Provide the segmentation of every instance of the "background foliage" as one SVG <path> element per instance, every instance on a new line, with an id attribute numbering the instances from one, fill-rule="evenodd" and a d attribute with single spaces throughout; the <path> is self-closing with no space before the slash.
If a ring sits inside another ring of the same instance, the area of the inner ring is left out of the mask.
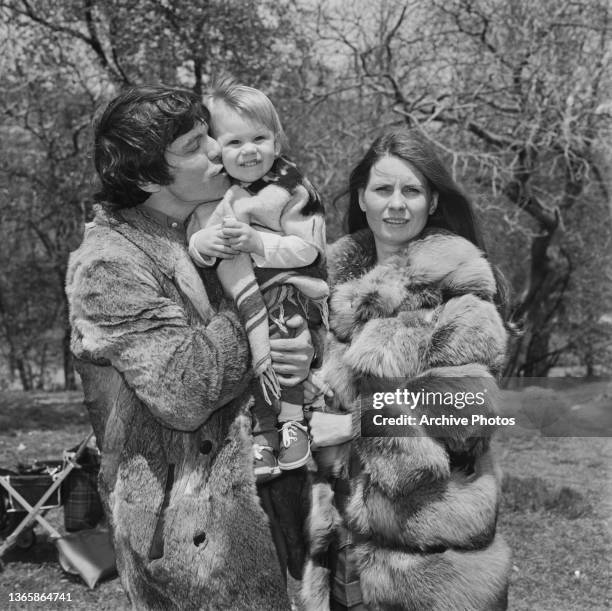
<path id="1" fill-rule="evenodd" d="M 90 124 L 97 108 L 125 85 L 156 82 L 185 86 L 202 93 L 215 75 L 228 73 L 269 93 L 282 115 L 294 157 L 326 197 L 330 240 L 342 234 L 343 199 L 332 200 L 343 191 L 351 166 L 383 126 L 406 124 L 423 128 L 476 204 L 491 256 L 513 284 L 513 317 L 523 330 L 512 346 L 507 375 L 543 376 L 555 366 L 576 366 L 584 375 L 609 374 L 612 354 L 611 142 L 612 92 L 610 3 L 606 0 L 433 0 L 429 2 L 392 0 L 341 2 L 334 0 L 183 0 L 5 0 L 0 2 L 0 356 L 0 386 L 45 387 L 74 386 L 63 283 L 68 255 L 80 242 L 84 223 L 91 218 L 93 183 Z"/>

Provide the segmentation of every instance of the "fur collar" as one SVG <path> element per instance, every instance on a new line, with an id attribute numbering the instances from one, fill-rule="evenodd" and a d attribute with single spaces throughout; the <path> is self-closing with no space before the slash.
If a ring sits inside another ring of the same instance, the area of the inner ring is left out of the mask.
<path id="1" fill-rule="evenodd" d="M 492 270 L 483 252 L 470 242 L 464 238 L 442 229 L 427 229 L 416 239 L 410 242 L 404 249 L 381 265 L 377 265 L 374 237 L 370 229 L 366 228 L 353 234 L 345 235 L 328 248 L 328 263 L 330 283 L 336 285 L 364 276 L 374 268 L 382 267 L 383 271 L 392 270 L 400 270 L 404 276 L 409 278 L 412 285 L 435 285 L 445 288 L 447 297 L 469 293 L 473 293 L 487 300 L 492 300 L 496 290 L 496 284 Z"/>
<path id="2" fill-rule="evenodd" d="M 376 253 L 373 233 L 367 228 L 352 234 L 345 235 L 334 243 L 328 246 L 328 272 L 329 282 L 332 286 L 360 276 L 375 266 L 376 262 Z"/>

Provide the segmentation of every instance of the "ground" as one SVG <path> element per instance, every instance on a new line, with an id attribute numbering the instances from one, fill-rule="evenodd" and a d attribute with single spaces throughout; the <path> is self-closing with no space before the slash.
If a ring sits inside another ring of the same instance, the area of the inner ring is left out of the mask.
<path id="1" fill-rule="evenodd" d="M 525 611 L 574 611 L 611 609 L 610 590 L 610 522 L 612 515 L 612 440 L 608 437 L 542 437 L 531 431 L 516 432 L 509 428 L 501 430 L 495 443 L 505 476 L 503 500 L 499 517 L 499 530 L 514 550 L 509 609 Z M 127 601 L 118 579 L 109 580 L 90 590 L 77 578 L 64 574 L 58 564 L 55 548 L 41 527 L 36 526 L 37 542 L 30 550 L 13 549 L 4 555 L 5 570 L 0 573 L 0 609 L 35 609 L 114 610 L 128 608 Z M 62 451 L 75 445 L 88 433 L 89 426 L 79 393 L 0 393 L 0 468 L 15 468 L 17 464 L 39 459 L 61 459 Z M 561 404 L 573 413 L 584 409 L 601 423 L 601 414 L 612 414 L 612 383 L 599 381 L 575 385 L 561 396 L 551 392 L 544 396 L 549 410 Z M 71 602 L 10 603 L 10 593 L 56 592 L 70 594 Z M 60 530 L 64 527 L 62 509 L 53 509 L 46 514 L 47 519 Z"/>

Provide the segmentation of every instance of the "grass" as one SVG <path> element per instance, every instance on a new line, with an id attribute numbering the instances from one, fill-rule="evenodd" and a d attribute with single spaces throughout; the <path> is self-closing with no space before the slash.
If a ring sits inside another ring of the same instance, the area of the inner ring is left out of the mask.
<path id="1" fill-rule="evenodd" d="M 494 444 L 505 474 L 498 529 L 513 549 L 513 565 L 510 594 L 510 609 L 521 611 L 573 611 L 602 610 L 611 608 L 610 591 L 610 560 L 611 556 L 610 523 L 612 515 L 612 439 L 605 437 L 543 438 L 528 431 L 517 434 L 503 430 Z M 109 580 L 90 590 L 77 578 L 64 574 L 57 561 L 55 548 L 41 527 L 36 526 L 37 544 L 29 550 L 13 549 L 4 556 L 5 569 L 0 575 L 0 609 L 46 609 L 105 610 L 129 608 L 118 579 Z M 9 468 L 38 459 L 60 459 L 64 449 L 74 446 L 88 433 L 89 426 L 79 393 L 0 393 L 0 467 Z M 588 407 L 602 413 L 612 409 L 612 385 L 602 382 L 581 385 L 564 394 L 564 401 L 571 406 Z M 10 592 L 58 592 L 71 595 L 72 603 L 10 603 Z M 61 509 L 53 509 L 46 514 L 48 520 L 61 531 L 63 516 Z M 553 405 L 556 397 L 549 393 Z"/>
<path id="2" fill-rule="evenodd" d="M 14 547 L 4 555 L 5 570 L 0 573 L 0 609 L 72 609 L 79 611 L 128 609 L 129 604 L 118 579 L 109 580 L 98 585 L 95 590 L 91 590 L 77 577 L 65 574 L 59 566 L 55 547 L 44 529 L 37 525 L 35 529 L 36 543 L 29 551 Z M 14 469 L 19 463 L 28 464 L 35 460 L 48 459 L 61 460 L 63 450 L 74 447 L 89 433 L 90 426 L 80 393 L 18 393 L 0 392 L 0 467 Z M 11 603 L 9 594 L 18 592 L 27 593 L 59 592 L 70 596 L 71 602 Z M 45 518 L 55 527 L 63 533 L 63 512 L 60 508 L 47 511 Z"/>

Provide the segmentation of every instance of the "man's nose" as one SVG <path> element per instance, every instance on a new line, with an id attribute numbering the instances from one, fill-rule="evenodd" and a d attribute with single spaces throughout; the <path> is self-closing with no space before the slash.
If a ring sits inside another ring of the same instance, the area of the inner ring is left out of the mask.
<path id="1" fill-rule="evenodd" d="M 216 140 L 208 136 L 207 157 L 208 155 L 209 160 L 215 162 L 221 159 L 221 149 L 219 145 Z"/>

